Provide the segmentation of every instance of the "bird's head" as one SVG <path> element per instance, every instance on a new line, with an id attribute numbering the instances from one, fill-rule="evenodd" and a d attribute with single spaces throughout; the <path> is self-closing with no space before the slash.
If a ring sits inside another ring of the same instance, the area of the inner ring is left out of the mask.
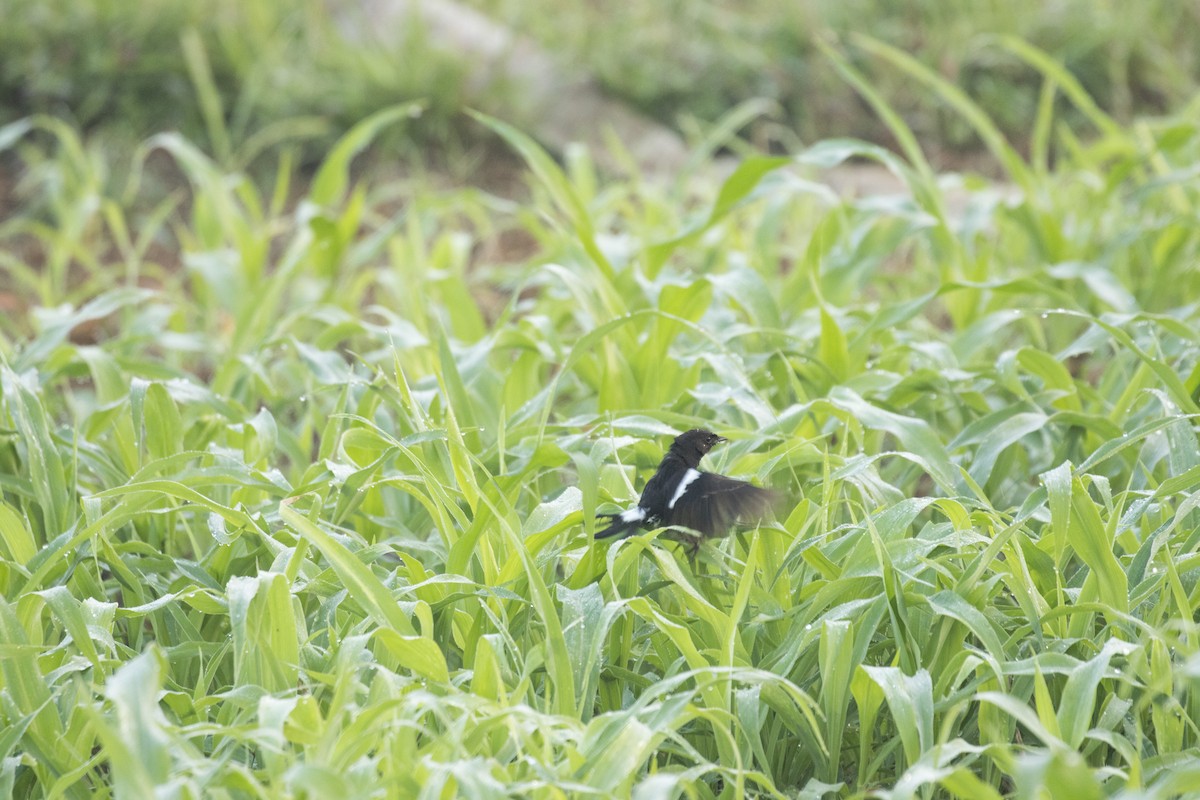
<path id="1" fill-rule="evenodd" d="M 700 459 L 711 450 L 714 446 L 727 440 L 723 437 L 704 429 L 692 429 L 676 437 L 671 448 L 681 454 L 689 464 L 698 464 Z"/>

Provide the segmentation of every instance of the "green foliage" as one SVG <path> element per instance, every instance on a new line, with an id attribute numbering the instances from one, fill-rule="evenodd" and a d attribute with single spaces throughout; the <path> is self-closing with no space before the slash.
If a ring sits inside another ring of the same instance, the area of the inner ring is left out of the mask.
<path id="1" fill-rule="evenodd" d="M 1200 63 L 1194 38 L 1200 15 L 1194 4 L 1155 0 L 1137 5 L 1080 0 L 946 3 L 935 0 L 888 3 L 877 0 L 753 0 L 695 3 L 678 0 L 646 0 L 633 8 L 609 2 L 565 4 L 556 0 L 466 0 L 519 30 L 529 32 L 572 64 L 584 63 L 612 91 L 669 123 L 682 116 L 714 121 L 749 96 L 770 99 L 777 123 L 759 126 L 758 137 L 811 140 L 849 135 L 880 142 L 887 134 L 820 53 L 822 40 L 848 39 L 867 31 L 970 94 L 991 114 L 993 125 L 1024 148 L 1040 105 L 1040 70 L 996 45 L 1003 37 L 1016 37 L 1052 55 L 1099 105 L 1125 122 L 1140 113 L 1161 113 L 1191 100 L 1200 85 Z M 868 70 L 871 83 L 907 117 L 922 137 L 953 149 L 975 149 L 981 140 L 969 122 L 905 75 L 872 60 L 870 50 L 855 50 L 856 66 Z M 1073 123 L 1088 118 L 1080 109 L 1061 109 Z"/>
<path id="2" fill-rule="evenodd" d="M 839 51 L 832 62 L 895 129 L 904 157 L 856 140 L 827 141 L 788 158 L 749 159 L 719 187 L 688 175 L 672 188 L 600 179 L 584 156 L 561 168 L 516 128 L 479 116 L 531 163 L 532 198 L 523 202 L 353 180 L 350 159 L 411 107 L 384 109 L 335 143 L 308 189 L 294 187 L 291 156 L 279 150 L 276 180 L 260 185 L 178 134 L 157 135 L 135 154 L 107 154 L 67 125 L 40 117 L 0 130 L 0 143 L 25 163 L 31 208 L 0 224 L 1 294 L 27 301 L 0 322 L 0 794 L 17 797 L 614 796 L 661 797 L 1182 797 L 1200 774 L 1200 640 L 1194 617 L 1200 572 L 1200 294 L 1196 119 L 1124 127 L 1104 120 L 1088 145 L 1047 111 L 1040 122 L 1057 163 L 1019 160 L 982 108 L 900 53 L 863 38 L 858 45 L 946 98 L 1004 160 L 1013 185 L 970 184 L 956 206 L 900 116 Z M 787 496 L 775 521 L 704 547 L 695 561 L 658 533 L 594 544 L 593 515 L 633 498 L 674 432 L 703 423 L 729 436 L 711 466 L 776 488 Z M 803 179 L 805 169 L 854 157 L 876 158 L 908 182 L 910 196 L 840 200 Z M 145 202 L 140 167 L 152 153 L 175 161 L 188 186 L 158 204 Z M 1081 86 L 1037 51 L 1006 43 L 1083 113 L 1096 115 Z M 516 236 L 538 249 L 528 258 L 489 257 Z"/>
<path id="3" fill-rule="evenodd" d="M 556 0 L 463 0 L 504 25 L 534 38 L 565 65 L 598 77 L 604 88 L 672 126 L 681 123 L 702 151 L 748 127 L 750 140 L 795 148 L 797 143 L 847 135 L 883 143 L 890 133 L 822 55 L 823 43 L 869 32 L 975 99 L 1020 150 L 1036 151 L 1043 131 L 1029 124 L 1047 108 L 1041 66 L 1003 44 L 1014 39 L 1031 43 L 1067 69 L 1090 103 L 1128 124 L 1136 114 L 1161 113 L 1190 101 L 1200 86 L 1200 62 L 1194 36 L 1200 17 L 1194 3 L 1154 0 L 1133 4 L 1084 0 L 947 3 L 921 0 L 901 4 L 864 0 L 746 0 L 697 3 L 646 0 L 631 8 L 606 2 L 566 3 Z M 429 103 L 423 123 L 395 131 L 392 140 L 407 144 L 417 168 L 450 140 L 451 155 L 479 141 L 460 115 L 464 102 L 531 127 L 538 120 L 510 118 L 522 104 L 511 81 L 478 81 L 478 54 L 431 46 L 418 20 L 407 19 L 384 32 L 384 44 L 344 39 L 343 11 L 371 13 L 372 6 L 349 2 L 263 0 L 250 4 L 225 0 L 144 0 L 136 4 L 91 0 L 0 0 L 0 125 L 36 113 L 61 116 L 76 126 L 127 143 L 164 130 L 178 130 L 227 167 L 240 168 L 280 142 L 293 142 L 316 158 L 343 129 L 383 107 L 424 98 Z M 974 151 L 986 141 L 957 108 L 856 46 L 849 56 L 925 141 L 936 141 L 941 149 Z M 723 134 L 707 138 L 705 124 L 724 119 L 734 105 L 742 111 Z M 1089 110 L 1062 103 L 1058 110 L 1074 124 L 1094 119 Z"/>
<path id="4" fill-rule="evenodd" d="M 406 130 L 401 142 L 426 143 L 445 136 L 449 120 L 460 112 L 465 68 L 459 57 L 431 47 L 418 23 L 401 25 L 386 45 L 346 37 L 344 21 L 323 0 L 189 3 L 178 0 L 150 0 L 136 5 L 95 0 L 49 0 L 40 3 L 0 0 L 0 122 L 40 113 L 63 117 L 76 127 L 102 131 L 112 142 L 136 141 L 159 131 L 178 130 L 197 141 L 222 165 L 238 169 L 281 143 L 306 144 L 306 154 L 319 155 L 342 129 L 383 107 L 430 97 L 423 126 Z M 502 91 L 493 99 L 503 104 Z"/>

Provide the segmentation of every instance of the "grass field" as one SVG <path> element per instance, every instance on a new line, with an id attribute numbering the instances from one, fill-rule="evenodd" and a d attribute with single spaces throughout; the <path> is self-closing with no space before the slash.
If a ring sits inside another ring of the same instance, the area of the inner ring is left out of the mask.
<path id="1" fill-rule="evenodd" d="M 937 158 L 978 148 L 975 128 L 937 103 L 922 87 L 852 46 L 854 34 L 867 33 L 910 53 L 923 64 L 968 91 L 989 111 L 995 124 L 1023 149 L 1028 143 L 1028 121 L 1037 112 L 1040 72 L 999 44 L 1002 37 L 1014 36 L 1041 48 L 1065 65 L 1102 107 L 1121 120 L 1172 109 L 1188 101 L 1200 86 L 1200 55 L 1195 32 L 1200 26 L 1200 6 L 1168 0 L 1149 0 L 1137 5 L 1089 0 L 974 0 L 952 3 L 941 0 L 910 0 L 901 4 L 868 0 L 645 0 L 633 8 L 618 2 L 565 3 L 560 0 L 463 0 L 532 35 L 571 62 L 586 64 L 610 90 L 669 123 L 681 116 L 713 121 L 749 96 L 768 98 L 776 104 L 774 118 L 759 126 L 761 138 L 779 137 L 784 143 L 850 135 L 877 141 L 889 134 L 822 55 L 816 38 L 839 39 L 847 44 L 847 54 L 906 118 Z M 1087 117 L 1065 103 L 1059 113 L 1074 123 Z"/>
<path id="2" fill-rule="evenodd" d="M 1139 115 L 1166 113 L 1188 103 L 1200 88 L 1200 6 L 1176 0 L 1143 0 L 1136 4 L 1090 0 L 1001 0 L 880 2 L 875 0 L 643 0 L 638 4 L 552 0 L 454 0 L 482 11 L 538 42 L 570 69 L 592 74 L 611 94 L 697 139 L 730 109 L 753 97 L 769 112 L 745 132 L 755 143 L 789 152 L 820 139 L 849 135 L 892 145 L 891 132 L 821 53 L 820 40 L 841 41 L 847 56 L 910 122 L 935 163 L 962 164 L 981 146 L 976 129 L 922 88 L 854 44 L 854 34 L 865 33 L 913 54 L 919 62 L 972 94 L 1021 152 L 1028 152 L 1042 83 L 1042 72 L 1003 46 L 1002 37 L 1015 36 L 1040 48 L 1068 68 L 1099 105 L 1124 125 Z M 470 172 L 468 157 L 484 133 L 457 124 L 464 102 L 533 130 L 539 122 L 513 81 L 488 80 L 476 54 L 447 52 L 432 46 L 418 23 L 408 24 L 377 43 L 347 42 L 337 34 L 344 16 L 365 4 L 347 0 L 205 0 L 139 0 L 138 4 L 96 0 L 0 0 L 0 125 L 40 112 L 67 119 L 97 140 L 121 147 L 164 130 L 179 130 L 225 166 L 242 168 L 283 140 L 298 145 L 305 160 L 317 160 L 342 130 L 383 106 L 419 99 L 427 104 L 423 124 L 389 132 L 388 144 L 419 163 L 436 154 L 442 169 Z M 1088 115 L 1070 103 L 1061 103 L 1055 112 L 1075 126 L 1085 125 Z M 224 125 L 213 125 L 224 109 Z"/>
<path id="3" fill-rule="evenodd" d="M 934 174 L 907 126 L 855 68 L 832 50 L 828 57 L 901 143 L 898 155 L 856 140 L 827 140 L 788 157 L 750 157 L 719 187 L 696 173 L 669 185 L 598 177 L 583 153 L 559 166 L 517 130 L 481 117 L 531 168 L 528 201 L 357 178 L 350 159 L 379 134 L 406 124 L 411 108 L 384 109 L 345 134 L 303 184 L 283 149 L 273 179 L 255 183 L 176 134 L 157 135 L 134 154 L 94 147 L 66 124 L 39 117 L 0 129 L 0 150 L 21 165 L 20 210 L 0 223 L 0 726 L 0 796 L 73 798 L 602 797 L 1174 798 L 1200 787 L 1200 649 L 1194 613 L 1200 588 L 1200 245 L 1197 110 L 1152 123 L 1116 124 L 1066 71 L 1015 40 L 1003 45 L 1044 79 L 1027 159 L 1013 152 L 983 109 L 909 57 L 863 38 L 857 45 L 934 96 L 981 138 L 1007 174 L 1003 185 Z M 674 433 L 698 424 L 730 437 L 708 465 L 786 493 L 777 521 L 704 547 L 695 562 L 655 533 L 596 546 L 592 515 L 634 497 Z M 850 158 L 876 160 L 898 173 L 912 195 L 840 201 L 805 172 Z M 177 165 L 187 188 L 161 192 L 143 168 L 151 158 Z M 1056 97 L 1088 126 L 1059 125 Z"/>

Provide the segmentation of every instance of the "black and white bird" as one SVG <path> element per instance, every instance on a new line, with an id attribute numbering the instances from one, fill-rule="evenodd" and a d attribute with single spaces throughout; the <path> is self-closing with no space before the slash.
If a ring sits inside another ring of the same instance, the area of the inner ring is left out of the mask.
<path id="1" fill-rule="evenodd" d="M 689 535 L 687 530 L 681 531 L 683 538 L 696 549 L 702 539 L 724 536 L 736 522 L 755 522 L 766 513 L 778 494 L 746 482 L 697 469 L 701 460 L 713 447 L 727 439 L 706 430 L 692 429 L 676 437 L 654 475 L 646 485 L 637 505 L 621 513 L 597 515 L 612 520 L 609 526 L 595 534 L 596 539 L 631 536 L 640 529 L 667 527 L 694 531 L 700 538 Z"/>

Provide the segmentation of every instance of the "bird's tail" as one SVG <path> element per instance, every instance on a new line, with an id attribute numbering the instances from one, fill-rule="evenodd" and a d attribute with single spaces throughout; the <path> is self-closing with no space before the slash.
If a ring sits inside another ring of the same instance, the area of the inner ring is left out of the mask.
<path id="1" fill-rule="evenodd" d="M 640 508 L 617 514 L 600 514 L 596 517 L 612 520 L 611 524 L 603 530 L 596 533 L 594 538 L 597 540 L 615 537 L 623 538 L 634 534 L 639 528 L 644 518 L 644 513 L 639 515 Z"/>

